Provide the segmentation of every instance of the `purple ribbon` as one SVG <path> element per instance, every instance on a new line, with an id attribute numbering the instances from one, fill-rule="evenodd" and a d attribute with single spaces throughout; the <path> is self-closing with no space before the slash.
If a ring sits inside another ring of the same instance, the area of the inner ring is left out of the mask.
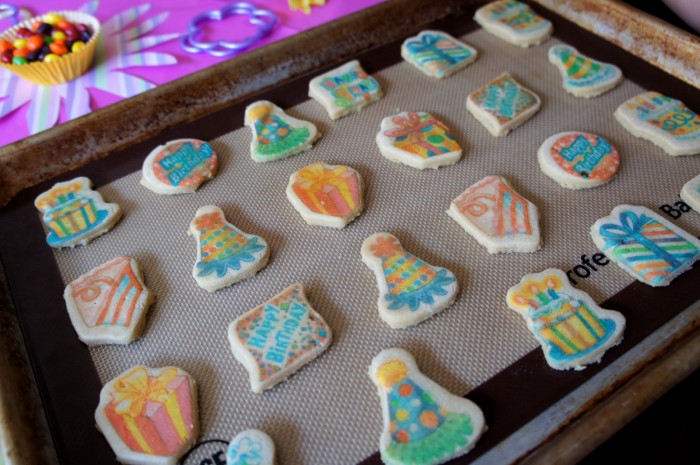
<path id="1" fill-rule="evenodd" d="M 239 52 L 249 47 L 269 34 L 277 23 L 277 16 L 269 10 L 261 9 L 248 2 L 235 2 L 219 9 L 206 11 L 195 16 L 188 24 L 186 33 L 181 40 L 181 47 L 187 52 L 196 54 L 204 52 L 216 57 L 228 56 Z M 249 17 L 249 23 L 258 27 L 256 33 L 237 42 L 227 41 L 220 41 L 206 42 L 198 39 L 202 32 L 201 24 L 208 21 L 221 21 L 233 15 L 244 15 Z"/>
<path id="2" fill-rule="evenodd" d="M 2 17 L 9 20 L 13 25 L 18 23 L 22 20 L 19 9 L 13 5 L 7 4 L 0 4 L 0 15 L 8 15 Z"/>

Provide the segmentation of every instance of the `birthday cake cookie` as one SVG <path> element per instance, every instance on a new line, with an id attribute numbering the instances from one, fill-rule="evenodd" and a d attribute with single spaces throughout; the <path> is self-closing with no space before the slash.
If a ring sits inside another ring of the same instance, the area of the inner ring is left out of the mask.
<path id="1" fill-rule="evenodd" d="M 380 317 L 392 328 L 404 328 L 415 325 L 442 311 L 453 303 L 459 291 L 458 283 L 453 273 L 447 269 L 428 264 L 403 248 L 396 237 L 388 233 L 380 232 L 370 236 L 362 243 L 361 254 L 363 262 L 374 272 L 379 291 L 378 306 Z"/>
<path id="2" fill-rule="evenodd" d="M 203 141 L 195 139 L 178 139 L 157 147 L 146 157 L 143 164 L 141 184 L 155 193 L 169 195 L 195 192 L 201 184 L 215 175 L 218 168 L 218 161 L 217 154 L 209 144 Z"/>
<path id="3" fill-rule="evenodd" d="M 37 197 L 34 204 L 42 213 L 42 220 L 49 230 L 46 240 L 49 246 L 56 248 L 71 247 L 87 244 L 92 240 L 110 230 L 122 216 L 122 211 L 119 205 L 115 203 L 106 203 L 100 193 L 91 189 L 92 183 L 87 177 L 79 177 L 72 180 L 55 184 L 50 190 Z"/>
<path id="4" fill-rule="evenodd" d="M 151 368 L 140 365 L 131 368 L 107 383 L 101 390 L 99 404 L 95 413 L 95 422 L 114 452 L 119 462 L 127 464 L 150 465 L 176 465 L 181 457 L 192 447 L 199 433 L 197 386 L 194 380 L 189 374 L 177 367 Z"/>
<path id="5" fill-rule="evenodd" d="M 253 392 L 260 393 L 283 381 L 303 366 L 315 359 L 330 346 L 332 338 L 331 329 L 323 319 L 313 308 L 307 299 L 302 284 L 294 284 L 259 306 L 235 319 L 228 327 L 228 337 L 233 354 L 249 373 L 250 386 Z"/>
<path id="6" fill-rule="evenodd" d="M 619 123 L 633 135 L 650 141 L 661 148 L 667 153 L 674 156 L 700 154 L 700 117 L 682 102 L 656 92 L 646 92 L 628 100 L 618 107 L 614 114 Z"/>
<path id="7" fill-rule="evenodd" d="M 343 165 L 328 165 L 320 162 L 309 165 L 292 174 L 286 192 L 287 197 L 294 208 L 299 212 L 306 223 L 310 225 L 317 225 L 341 229 L 360 215 L 364 207 L 363 200 L 363 181 L 359 173 L 350 167 Z"/>
<path id="8" fill-rule="evenodd" d="M 453 200 L 447 213 L 451 217 L 492 254 L 511 252 L 533 252 L 541 248 L 539 221 L 537 208 L 534 204 L 515 192 L 504 178 L 497 176 L 488 176 L 473 185 Z"/>
<path id="9" fill-rule="evenodd" d="M 438 79 L 447 77 L 464 68 L 476 60 L 478 54 L 475 49 L 444 32 L 429 30 L 421 31 L 417 36 L 406 39 L 403 43 L 401 49 L 401 55 L 404 59 L 427 75 Z"/>
<path id="10" fill-rule="evenodd" d="M 381 459 L 386 465 L 438 465 L 465 454 L 471 450 L 486 429 L 484 416 L 480 408 L 470 400 L 452 394 L 420 372 L 412 355 L 403 349 L 392 348 L 383 350 L 373 359 L 369 369 L 369 377 L 378 389 L 383 413 L 383 427 L 379 443 Z"/>
<path id="11" fill-rule="evenodd" d="M 71 321 L 81 341 L 88 345 L 113 344 L 126 344 L 138 338 L 143 331 L 146 311 L 153 302 L 154 296 L 144 284 L 143 276 L 136 260 L 129 257 L 118 257 L 93 269 L 68 284 L 64 292 L 64 298 Z"/>
<path id="12" fill-rule="evenodd" d="M 435 117 L 426 112 L 404 112 L 384 118 L 381 123 L 379 132 L 376 137 L 376 141 L 382 155 L 389 160 L 419 169 L 431 168 L 436 169 L 442 166 L 454 164 L 461 158 L 462 150 L 447 126 Z"/>
<path id="13" fill-rule="evenodd" d="M 564 272 L 558 269 L 548 269 L 542 272 L 524 276 L 519 284 L 509 290 L 506 298 L 508 306 L 525 318 L 529 330 L 533 333 L 543 349 L 547 363 L 554 369 L 563 370 L 571 369 L 582 370 L 589 364 L 599 362 L 608 349 L 617 345 L 622 341 L 626 320 L 621 313 L 600 308 L 586 293 L 573 288 Z"/>
<path id="14" fill-rule="evenodd" d="M 597 135 L 583 132 L 563 132 L 549 137 L 541 146 L 538 151 L 538 161 L 543 173 L 563 187 L 571 189 L 579 189 L 595 187 L 610 182 L 618 171 L 620 160 L 617 150 L 605 139 Z"/>
<path id="15" fill-rule="evenodd" d="M 555 45 L 549 49 L 548 56 L 549 61 L 556 66 L 562 76 L 564 89 L 574 96 L 588 98 L 597 96 L 617 86 L 622 80 L 622 71 L 616 66 L 595 60 L 580 53 L 573 47 L 566 45 Z"/>
<path id="16" fill-rule="evenodd" d="M 493 136 L 504 136 L 528 120 L 540 109 L 541 101 L 538 96 L 515 81 L 509 73 L 503 73 L 497 78 L 483 87 L 468 95 L 466 108 L 475 116 L 477 120 L 485 126 Z"/>
<path id="17" fill-rule="evenodd" d="M 383 97 L 383 92 L 378 82 L 364 71 L 356 59 L 333 70 L 327 72 L 311 80 L 309 86 L 309 96 L 321 104 L 327 111 L 331 119 L 335 120 L 354 112 L 359 112 L 367 106 Z"/>
<path id="18" fill-rule="evenodd" d="M 259 236 L 245 233 L 226 221 L 222 210 L 218 207 L 209 205 L 198 209 L 190 225 L 188 233 L 193 236 L 197 242 L 197 258 L 192 273 L 195 280 L 199 286 L 210 292 L 229 286 L 254 275 L 267 265 L 269 257 L 269 248 L 266 241 Z"/>
<path id="19" fill-rule="evenodd" d="M 477 10 L 474 17 L 475 21 L 490 33 L 512 44 L 524 47 L 541 44 L 551 36 L 553 30 L 552 23 L 533 11 L 531 7 L 523 2 L 511 0 L 498 0 L 482 7 Z"/>
<path id="20" fill-rule="evenodd" d="M 614 208 L 610 215 L 597 220 L 591 228 L 591 236 L 597 247 L 610 259 L 636 279 L 653 287 L 669 285 L 672 280 L 692 267 L 700 257 L 700 240 L 654 212 L 642 206 L 621 205 Z"/>
<path id="21" fill-rule="evenodd" d="M 253 132 L 253 137 L 250 149 L 252 159 L 257 162 L 266 162 L 285 158 L 303 151 L 309 150 L 320 135 L 315 125 L 309 122 L 297 119 L 288 115 L 280 108 L 268 101 L 259 101 L 247 106 L 245 113 L 245 125 L 251 128 Z"/>

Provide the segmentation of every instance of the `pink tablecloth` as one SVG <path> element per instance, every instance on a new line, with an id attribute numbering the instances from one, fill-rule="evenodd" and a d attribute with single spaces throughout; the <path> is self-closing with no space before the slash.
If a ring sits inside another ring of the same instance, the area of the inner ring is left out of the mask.
<path id="1" fill-rule="evenodd" d="M 75 10 L 86 6 L 104 25 L 112 23 L 112 36 L 112 55 L 115 47 L 120 51 L 118 60 L 110 69 L 114 80 L 119 79 L 122 86 L 117 86 L 103 76 L 83 80 L 80 85 L 59 89 L 37 89 L 0 73 L 0 145 L 5 145 L 52 126 L 114 103 L 133 94 L 197 71 L 226 59 L 213 57 L 203 53 L 196 55 L 183 52 L 175 35 L 184 32 L 190 19 L 199 13 L 224 6 L 226 2 L 219 0 L 130 0 L 126 2 L 107 1 L 86 3 L 87 0 L 71 0 L 55 1 L 30 0 L 19 2 L 8 2 L 38 15 L 54 10 Z M 327 0 L 326 6 L 314 6 L 310 15 L 288 9 L 287 0 L 250 0 L 256 6 L 270 10 L 277 14 L 279 22 L 271 34 L 248 50 L 259 47 L 381 2 L 384 0 Z M 220 22 L 207 23 L 204 27 L 206 40 L 236 39 L 247 36 L 253 29 L 244 17 L 232 17 Z M 158 25 L 150 31 L 146 26 L 139 30 L 141 41 L 132 54 L 123 50 L 134 38 L 123 34 L 122 46 L 116 45 L 115 38 L 118 32 L 151 22 Z M 0 31 L 10 26 L 10 21 L 0 19 Z M 149 37 L 152 43 L 156 37 L 164 41 L 154 46 L 149 46 Z M 135 63 L 149 63 L 149 66 L 134 66 Z M 116 20 L 117 15 L 131 9 Z"/>

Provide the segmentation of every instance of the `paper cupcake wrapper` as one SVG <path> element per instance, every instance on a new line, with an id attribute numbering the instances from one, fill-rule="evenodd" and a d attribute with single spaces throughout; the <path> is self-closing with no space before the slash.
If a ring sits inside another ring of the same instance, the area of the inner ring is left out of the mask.
<path id="1" fill-rule="evenodd" d="M 48 63 L 44 62 L 34 62 L 23 65 L 0 63 L 2 67 L 22 78 L 36 84 L 45 85 L 56 85 L 70 81 L 84 74 L 92 63 L 96 50 L 97 41 L 100 31 L 100 23 L 95 17 L 81 12 L 73 11 L 56 11 L 55 13 L 74 24 L 81 23 L 88 25 L 93 30 L 93 35 L 84 48 L 76 53 L 70 53 L 57 60 Z M 37 20 L 42 21 L 44 16 L 42 15 L 20 22 L 3 33 L 0 38 L 13 42 L 17 38 L 17 31 L 23 27 L 31 28 L 32 24 Z"/>

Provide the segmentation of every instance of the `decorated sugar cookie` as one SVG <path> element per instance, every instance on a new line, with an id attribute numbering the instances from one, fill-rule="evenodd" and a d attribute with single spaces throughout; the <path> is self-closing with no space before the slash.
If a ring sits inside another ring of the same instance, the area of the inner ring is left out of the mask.
<path id="1" fill-rule="evenodd" d="M 136 261 L 129 257 L 118 257 L 89 271 L 67 285 L 64 292 L 64 296 L 71 321 L 81 341 L 88 345 L 111 344 L 126 344 L 138 338 L 145 324 L 145 315 L 148 308 L 153 303 L 154 296 L 145 285 L 141 271 Z"/>
<path id="2" fill-rule="evenodd" d="M 454 164 L 461 158 L 462 150 L 447 126 L 432 115 L 424 112 L 404 112 L 385 118 L 381 121 L 380 131 L 376 137 L 377 144 L 383 156 L 390 160 L 420 169 L 432 168 L 436 169 L 441 166 Z"/>
<path id="3" fill-rule="evenodd" d="M 483 413 L 477 405 L 469 400 L 452 394 L 420 372 L 412 355 L 403 349 L 392 348 L 383 350 L 373 359 L 369 369 L 369 376 L 378 389 L 383 413 L 383 427 L 379 447 L 382 461 L 388 465 L 437 465 L 463 455 L 471 450 L 486 429 Z"/>
<path id="4" fill-rule="evenodd" d="M 524 47 L 541 44 L 551 36 L 553 30 L 552 23 L 533 11 L 530 6 L 522 2 L 510 0 L 498 0 L 482 7 L 477 10 L 474 17 L 475 21 L 490 33 L 512 44 Z"/>
<path id="5" fill-rule="evenodd" d="M 195 192 L 201 184 L 215 175 L 218 168 L 218 161 L 217 154 L 209 144 L 203 141 L 195 139 L 178 139 L 157 147 L 146 157 L 143 164 L 141 184 L 155 193 L 169 195 Z"/>
<path id="6" fill-rule="evenodd" d="M 287 197 L 292 205 L 301 215 L 307 224 L 325 226 L 335 228 L 343 228 L 360 214 L 364 208 L 363 201 L 363 183 L 360 174 L 350 167 L 343 165 L 328 165 L 319 162 L 308 166 L 292 174 L 286 191 Z"/>
<path id="7" fill-rule="evenodd" d="M 441 31 L 426 30 L 421 32 L 416 36 L 407 39 L 402 43 L 401 55 L 407 62 L 413 65 L 429 76 L 440 79 L 449 76 L 471 64 L 477 57 L 477 51 L 468 45 Z"/>
<path id="8" fill-rule="evenodd" d="M 328 348 L 332 339 L 331 329 L 319 314 L 315 311 L 307 300 L 302 284 L 294 284 L 266 302 L 237 318 L 228 327 L 228 337 L 234 356 L 249 372 L 251 388 L 253 392 L 260 393 L 283 381 L 304 365 L 312 361 Z"/>
<path id="9" fill-rule="evenodd" d="M 686 183 L 682 188 L 680 195 L 681 199 L 692 208 L 696 211 L 700 213 L 700 174 L 694 178 Z"/>
<path id="10" fill-rule="evenodd" d="M 614 114 L 615 117 L 621 125 L 636 137 L 648 140 L 660 147 L 667 153 L 675 156 L 700 154 L 700 117 L 680 101 L 663 95 L 657 92 L 646 92 L 628 100 L 618 107 Z"/>
<path id="11" fill-rule="evenodd" d="M 593 134 L 581 132 L 563 132 L 549 137 L 541 146 L 538 151 L 538 160 L 540 167 L 544 173 L 560 185 L 570 189 L 578 189 L 596 187 L 611 181 L 617 172 L 620 162 L 619 152 L 606 139 Z"/>
<path id="12" fill-rule="evenodd" d="M 226 455 L 226 465 L 275 465 L 275 447 L 271 438 L 265 432 L 255 429 L 249 429 L 242 432 L 235 436 L 228 447 Z"/>
<path id="13" fill-rule="evenodd" d="M 245 125 L 251 128 L 253 132 L 253 138 L 251 144 L 251 158 L 257 162 L 264 162 L 277 160 L 311 149 L 312 145 L 320 135 L 317 130 L 316 126 L 309 122 L 300 120 L 289 116 L 280 108 L 268 101 L 259 101 L 247 106 L 245 114 Z"/>
<path id="14" fill-rule="evenodd" d="M 588 98 L 597 96 L 617 86 L 622 80 L 622 71 L 616 66 L 595 60 L 580 53 L 573 47 L 560 44 L 550 48 L 548 54 L 549 61 L 557 67 L 563 79 L 563 86 L 566 91 L 575 96 Z"/>
<path id="15" fill-rule="evenodd" d="M 621 205 L 614 208 L 609 216 L 596 220 L 591 229 L 591 236 L 597 247 L 608 257 L 636 279 L 654 287 L 665 286 L 678 276 L 691 268 L 696 260 L 700 259 L 700 240 L 648 209 L 640 206 Z"/>
<path id="16" fill-rule="evenodd" d="M 362 260 L 375 274 L 379 291 L 378 307 L 380 316 L 391 328 L 403 328 L 415 325 L 442 311 L 453 303 L 458 292 L 458 283 L 453 273 L 444 268 L 430 265 L 404 249 L 394 235 L 381 232 L 370 236 L 363 242 L 361 252 Z"/>
<path id="17" fill-rule="evenodd" d="M 489 131 L 493 136 L 503 136 L 529 119 L 538 111 L 541 105 L 541 101 L 539 97 L 516 82 L 509 73 L 504 73 L 493 81 L 469 95 L 467 99 L 467 108 Z"/>
<path id="18" fill-rule="evenodd" d="M 599 362 L 608 349 L 617 345 L 622 341 L 626 320 L 621 313 L 600 308 L 586 293 L 572 288 L 565 273 L 561 270 L 552 268 L 539 273 L 525 275 L 519 284 L 508 290 L 507 303 L 510 308 L 523 315 L 529 328 L 533 333 L 542 347 L 547 362 L 553 369 L 564 370 L 572 369 L 581 370 L 589 364 Z"/>
<path id="19" fill-rule="evenodd" d="M 533 252 L 539 249 L 541 245 L 538 211 L 536 206 L 513 190 L 504 178 L 497 176 L 488 176 L 473 185 L 452 201 L 447 213 L 451 217 L 491 253 L 518 252 Z"/>
<path id="20" fill-rule="evenodd" d="M 131 368 L 106 384 L 101 390 L 99 404 L 95 413 L 95 418 L 98 428 L 104 435 L 115 454 L 119 462 L 131 464 L 156 465 L 175 465 L 183 454 L 188 451 L 195 441 L 199 432 L 196 383 L 190 375 L 177 367 L 151 368 L 140 365 Z"/>
<path id="21" fill-rule="evenodd" d="M 194 236 L 197 242 L 197 257 L 192 274 L 199 286 L 210 292 L 226 287 L 254 275 L 268 263 L 269 255 L 269 248 L 265 240 L 259 236 L 245 233 L 226 221 L 222 210 L 215 206 L 203 206 L 197 210 L 195 217 L 190 225 L 189 234 Z"/>
<path id="22" fill-rule="evenodd" d="M 43 193 L 35 199 L 35 205 L 42 213 L 42 220 L 49 230 L 47 237 L 48 245 L 55 248 L 72 247 L 85 244 L 110 230 L 118 221 L 121 217 L 122 211 L 119 205 L 115 203 L 106 203 L 100 193 L 91 189 L 92 183 L 87 177 L 79 177 L 72 180 L 55 184 L 49 191 Z"/>
<path id="23" fill-rule="evenodd" d="M 378 82 L 364 71 L 356 59 L 328 72 L 311 80 L 309 86 L 309 96 L 324 106 L 331 119 L 335 120 L 354 112 L 359 112 L 367 106 L 383 97 L 383 92 Z"/>

